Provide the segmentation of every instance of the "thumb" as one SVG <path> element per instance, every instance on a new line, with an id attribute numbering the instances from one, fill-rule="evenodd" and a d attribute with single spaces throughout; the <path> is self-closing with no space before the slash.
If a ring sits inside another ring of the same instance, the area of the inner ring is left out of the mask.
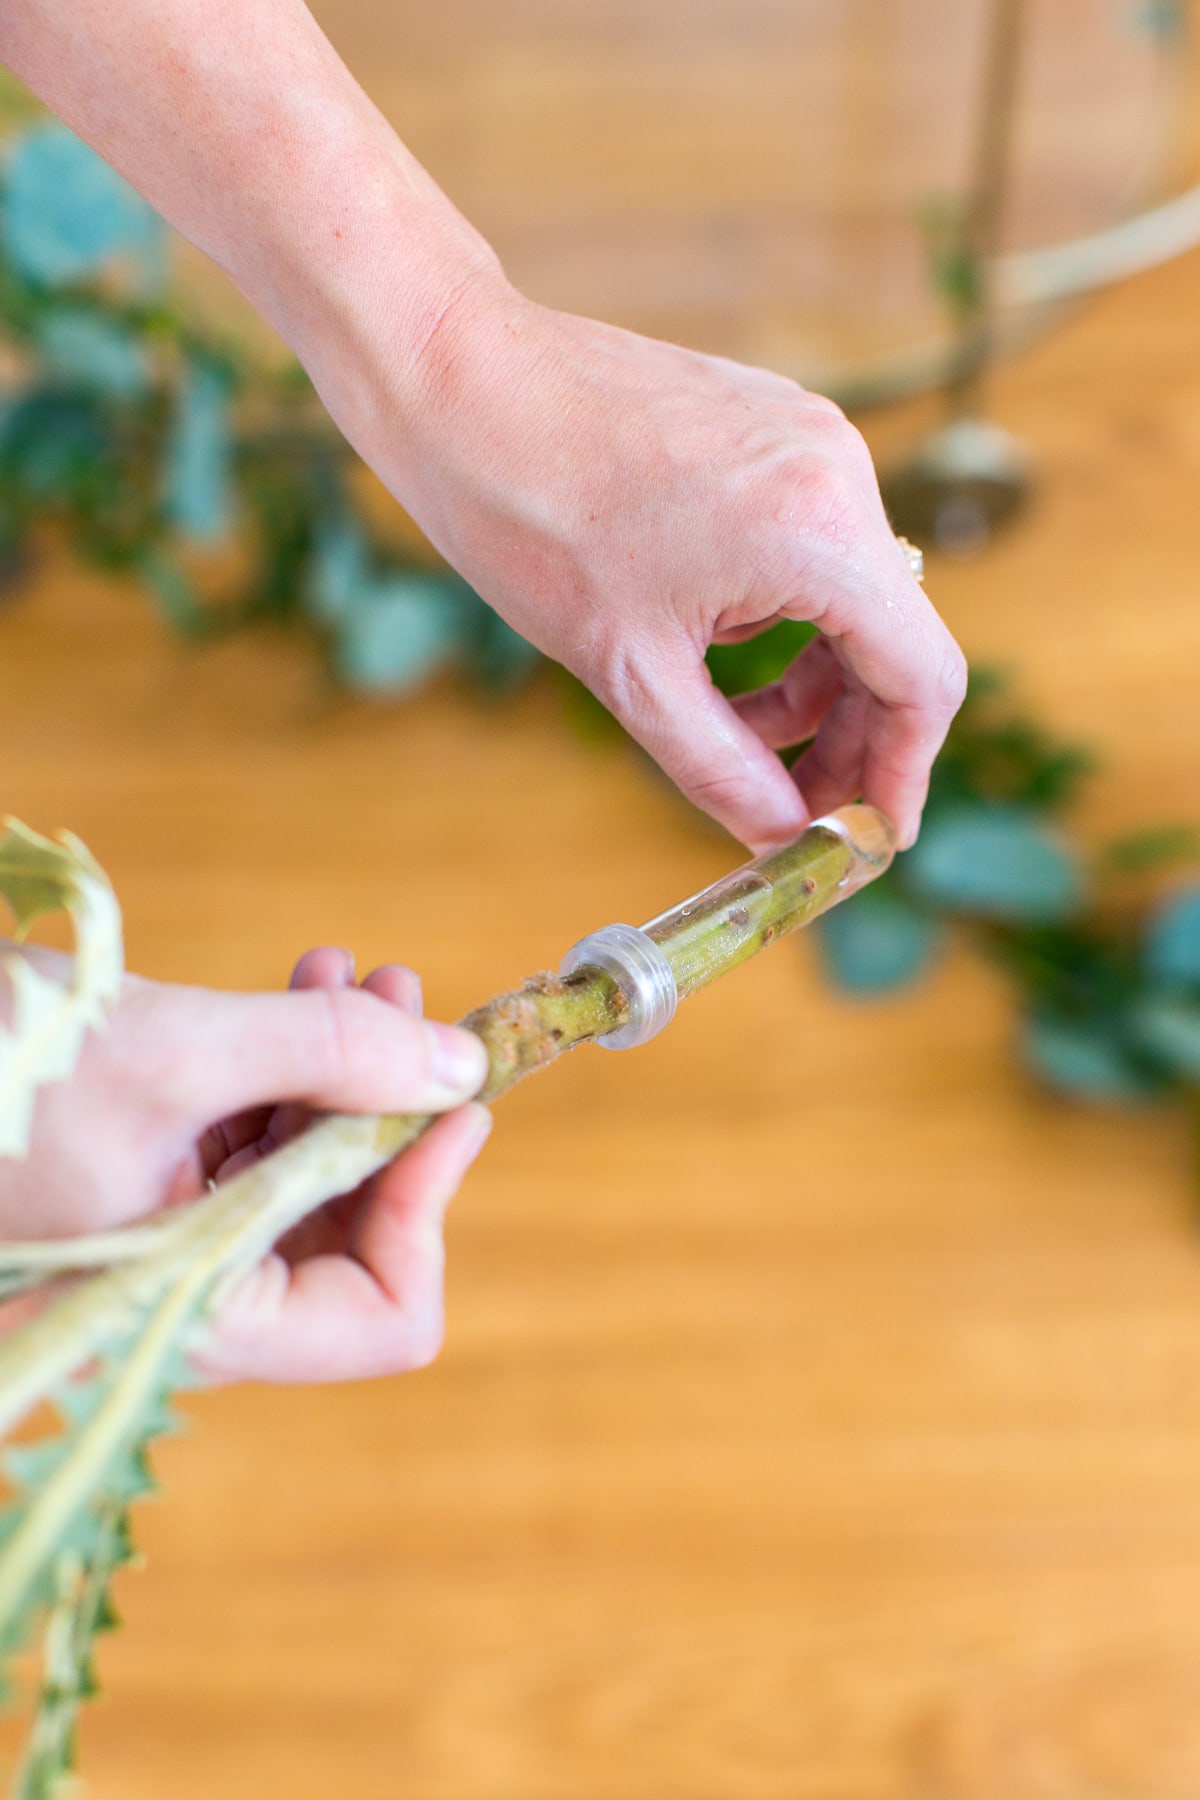
<path id="1" fill-rule="evenodd" d="M 637 699 L 622 710 L 613 707 L 625 727 L 689 799 L 756 853 L 794 836 L 809 823 L 810 816 L 800 793 L 781 762 L 715 686 L 705 662 L 697 655 L 693 662 L 671 672 L 643 676 L 629 686 Z"/>
<path id="2" fill-rule="evenodd" d="M 470 1032 L 412 1016 L 368 991 L 352 989 L 316 989 L 248 996 L 190 989 L 184 1013 L 174 1012 L 164 1019 L 160 1042 L 186 1043 L 186 1049 L 164 1059 L 166 1086 L 176 1087 L 175 1104 L 199 1123 L 259 1105 L 295 1099 L 320 1110 L 371 1112 L 441 1112 L 462 1104 L 478 1092 L 487 1074 L 487 1056 L 481 1041 Z"/>

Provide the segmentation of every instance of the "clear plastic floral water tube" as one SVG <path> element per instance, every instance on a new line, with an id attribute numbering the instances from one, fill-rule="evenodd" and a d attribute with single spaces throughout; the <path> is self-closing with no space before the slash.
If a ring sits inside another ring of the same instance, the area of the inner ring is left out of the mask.
<path id="1" fill-rule="evenodd" d="M 856 892 L 889 868 L 895 849 L 891 828 L 881 813 L 865 805 L 849 805 L 816 821 L 796 839 L 731 873 L 641 927 L 614 924 L 588 935 L 571 949 L 558 971 L 563 979 L 601 975 L 613 983 L 610 1005 L 623 1018 L 595 1037 L 602 1048 L 630 1048 L 649 1041 L 670 1023 L 679 1001 Z"/>

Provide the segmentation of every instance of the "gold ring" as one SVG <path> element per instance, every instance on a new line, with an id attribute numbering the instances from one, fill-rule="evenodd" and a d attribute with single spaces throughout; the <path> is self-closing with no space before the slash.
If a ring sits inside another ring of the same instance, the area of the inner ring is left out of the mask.
<path id="1" fill-rule="evenodd" d="M 903 536 L 897 536 L 896 541 L 905 554 L 911 574 L 917 582 L 924 582 L 924 552 Z"/>

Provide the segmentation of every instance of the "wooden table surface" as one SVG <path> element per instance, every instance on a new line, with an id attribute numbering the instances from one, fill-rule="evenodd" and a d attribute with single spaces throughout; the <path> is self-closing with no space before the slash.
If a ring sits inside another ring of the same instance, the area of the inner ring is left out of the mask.
<path id="1" fill-rule="evenodd" d="M 89 1713 L 83 1740 L 94 1800 L 618 1800 L 1193 1800 L 1200 1791 L 1200 1241 L 1193 1155 L 1180 1117 L 1091 1113 L 1044 1098 L 1013 1065 L 1007 993 L 963 952 L 909 998 L 860 1006 L 833 996 L 804 945 L 782 947 L 696 1001 L 639 1057 L 583 1053 L 503 1103 L 492 1145 L 449 1215 L 449 1346 L 422 1375 L 346 1389 L 232 1390 L 191 1400 L 192 1431 L 155 1456 L 168 1495 L 137 1515 L 150 1566 L 120 1583 L 127 1628 L 102 1651 L 107 1698 Z M 243 986 L 280 984 L 299 949 L 326 940 L 421 968 L 431 1009 L 446 1017 L 550 961 L 590 925 L 651 914 L 736 860 L 629 751 L 589 747 L 568 730 L 552 687 L 489 711 L 451 688 L 399 706 L 331 695 L 303 642 L 266 636 L 199 651 L 172 642 L 138 596 L 58 567 L 0 614 L 2 804 L 41 828 L 70 823 L 111 870 L 126 908 L 131 964 L 161 977 Z M 931 588 L 974 658 L 1008 662 L 1047 719 L 1099 746 L 1106 764 L 1082 815 L 1088 833 L 1196 814 L 1200 667 L 1200 260 L 1193 258 L 1102 300 L 996 380 L 995 414 L 1037 447 L 1040 497 L 1026 524 L 977 563 L 932 565 Z"/>

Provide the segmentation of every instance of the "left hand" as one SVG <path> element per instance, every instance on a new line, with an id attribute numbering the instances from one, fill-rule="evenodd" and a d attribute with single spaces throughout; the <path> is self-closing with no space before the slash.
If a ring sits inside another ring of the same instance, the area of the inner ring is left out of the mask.
<path id="1" fill-rule="evenodd" d="M 0 1238 L 33 1239 L 102 1233 L 203 1195 L 208 1181 L 223 1182 L 294 1136 L 320 1111 L 444 1113 L 411 1149 L 354 1192 L 333 1200 L 298 1225 L 248 1274 L 206 1326 L 193 1359 L 213 1379 L 292 1381 L 354 1379 L 416 1368 L 433 1359 L 443 1338 L 443 1212 L 490 1131 L 490 1113 L 470 1099 L 486 1077 L 486 1055 L 473 1033 L 422 1022 L 419 979 L 399 964 L 376 969 L 355 992 L 352 959 L 342 950 L 318 949 L 300 958 L 287 994 L 229 994 L 126 978 L 107 1030 L 90 1034 L 73 1075 L 38 1092 L 29 1155 L 0 1159 Z M 52 973 L 66 961 L 52 951 L 12 947 Z M 11 1326 L 28 1302 L 19 1298 L 4 1315 Z"/>

